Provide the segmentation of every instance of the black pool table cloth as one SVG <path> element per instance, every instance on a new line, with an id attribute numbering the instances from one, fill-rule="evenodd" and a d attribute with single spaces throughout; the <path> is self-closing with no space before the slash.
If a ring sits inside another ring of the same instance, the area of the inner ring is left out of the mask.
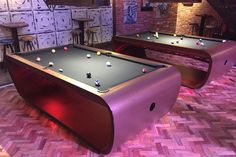
<path id="1" fill-rule="evenodd" d="M 163 67 L 162 65 L 158 66 L 158 65 L 152 66 L 123 59 L 109 55 L 104 54 L 98 55 L 88 50 L 75 48 L 70 46 L 68 50 L 69 51 L 65 51 L 61 48 L 55 49 L 57 52 L 53 53 L 49 50 L 45 51 L 46 50 L 38 50 L 37 53 L 27 53 L 21 54 L 21 57 L 41 65 L 42 66 L 50 69 L 59 73 L 59 69 L 63 69 L 62 74 L 71 78 L 99 89 L 99 90 L 104 91 L 114 86 L 139 76 L 143 75 L 142 69 L 145 68 L 147 72 L 151 72 L 159 68 Z M 101 85 L 99 87 L 95 86 L 95 80 L 99 80 Z M 86 73 L 91 72 L 91 78 L 87 78 Z M 53 66 L 49 67 L 49 62 L 53 62 L 54 64 Z M 105 62 L 110 62 L 112 66 L 107 66 Z M 40 57 L 41 61 L 37 63 L 36 58 Z M 87 54 L 91 54 L 91 58 L 87 58 Z"/>

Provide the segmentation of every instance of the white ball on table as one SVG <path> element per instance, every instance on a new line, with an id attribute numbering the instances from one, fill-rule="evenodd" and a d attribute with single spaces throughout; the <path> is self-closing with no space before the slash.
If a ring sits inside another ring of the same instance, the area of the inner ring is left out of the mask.
<path id="1" fill-rule="evenodd" d="M 87 58 L 91 58 L 91 54 L 87 54 L 87 56 L 86 54 Z"/>
<path id="2" fill-rule="evenodd" d="M 107 66 L 111 66 L 111 64 L 108 60 L 106 63 Z"/>
<path id="3" fill-rule="evenodd" d="M 54 49 L 52 49 L 51 52 L 54 53 L 57 51 Z"/>

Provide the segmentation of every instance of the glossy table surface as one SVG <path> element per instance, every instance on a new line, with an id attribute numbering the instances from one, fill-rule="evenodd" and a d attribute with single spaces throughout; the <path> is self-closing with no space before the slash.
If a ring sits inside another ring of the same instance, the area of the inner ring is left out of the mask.
<path id="1" fill-rule="evenodd" d="M 97 55 L 96 52 L 87 50 L 85 49 L 81 49 L 70 46 L 67 51 L 64 51 L 63 48 L 53 48 L 57 51 L 53 54 L 50 49 L 46 50 L 38 50 L 37 53 L 24 53 L 20 54 L 21 57 L 54 71 L 57 72 L 61 69 L 63 69 L 62 74 L 78 81 L 89 85 L 100 90 L 106 90 L 116 85 L 121 83 L 146 74 L 141 71 L 145 68 L 147 72 L 151 72 L 159 68 L 166 67 L 160 64 L 154 65 L 150 65 L 138 62 L 133 61 L 125 58 L 121 58 L 115 55 L 109 54 L 101 53 L 101 55 Z M 100 87 L 95 86 L 95 80 L 100 80 Z M 86 73 L 91 73 L 91 78 L 87 78 Z M 49 62 L 53 62 L 55 64 L 51 67 L 49 67 Z M 111 63 L 111 67 L 106 65 L 107 61 Z M 36 61 L 37 57 L 40 57 L 41 61 L 39 62 Z M 92 56 L 89 58 L 86 56 L 88 55 Z"/>
<path id="2" fill-rule="evenodd" d="M 157 43 L 174 46 L 178 47 L 182 47 L 192 49 L 202 50 L 210 48 L 222 43 L 223 41 L 224 40 L 216 39 L 209 39 L 202 37 L 191 36 L 183 35 L 176 35 L 176 36 L 173 34 L 158 33 L 158 39 L 155 35 L 155 32 L 144 32 L 140 33 L 137 33 L 129 35 L 120 35 L 122 38 L 122 36 L 125 37 L 139 40 L 143 40 L 151 42 Z M 204 44 L 204 46 L 199 45 L 195 44 L 201 39 Z M 150 37 L 150 39 L 147 38 Z M 182 36 L 182 40 L 181 38 Z"/>

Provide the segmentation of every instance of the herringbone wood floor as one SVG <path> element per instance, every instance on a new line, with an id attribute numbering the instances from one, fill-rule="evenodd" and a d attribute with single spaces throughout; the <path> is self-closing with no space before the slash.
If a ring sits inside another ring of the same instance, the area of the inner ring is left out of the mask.
<path id="1" fill-rule="evenodd" d="M 158 120 L 148 128 L 146 128 L 134 138 L 129 140 L 114 152 L 110 153 L 107 157 L 236 157 L 236 69 L 232 68 L 228 73 L 200 89 L 194 90 L 185 87 L 181 87 L 180 93 L 174 107 L 169 113 L 159 120 Z M 19 157 L 97 157 L 98 155 L 81 146 L 73 135 L 68 131 L 59 125 L 50 120 L 50 118 L 32 107 L 26 104 L 18 94 L 13 85 L 0 89 L 0 157 L 6 157 L 10 156 Z"/>

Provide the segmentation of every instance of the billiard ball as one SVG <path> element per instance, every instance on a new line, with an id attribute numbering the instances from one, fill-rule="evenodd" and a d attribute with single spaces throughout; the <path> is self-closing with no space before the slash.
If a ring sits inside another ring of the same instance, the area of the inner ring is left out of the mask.
<path id="1" fill-rule="evenodd" d="M 57 51 L 54 49 L 52 49 L 51 52 L 54 53 Z"/>
<path id="2" fill-rule="evenodd" d="M 100 81 L 99 80 L 95 80 L 95 86 L 100 86 Z"/>
<path id="3" fill-rule="evenodd" d="M 139 34 L 136 34 L 137 37 L 139 37 Z"/>
<path id="4" fill-rule="evenodd" d="M 175 37 L 178 35 L 174 34 L 172 35 Z"/>
<path id="5" fill-rule="evenodd" d="M 109 68 L 111 65 L 112 64 L 108 61 L 107 60 L 106 64 Z"/>
<path id="6" fill-rule="evenodd" d="M 227 41 L 226 40 L 222 40 L 223 43 Z"/>
<path id="7" fill-rule="evenodd" d="M 63 69 L 61 68 L 57 70 L 62 73 L 63 71 Z"/>
<path id="8" fill-rule="evenodd" d="M 146 38 L 149 40 L 152 38 L 148 37 Z"/>
<path id="9" fill-rule="evenodd" d="M 86 56 L 87 58 L 91 58 L 91 54 L 87 54 Z"/>
<path id="10" fill-rule="evenodd" d="M 197 40 L 196 45 L 200 45 L 200 42 L 198 41 Z"/>
<path id="11" fill-rule="evenodd" d="M 86 73 L 87 78 L 91 78 L 91 73 L 89 72 Z"/>
<path id="12" fill-rule="evenodd" d="M 171 44 L 174 44 L 174 42 L 171 42 Z"/>
<path id="13" fill-rule="evenodd" d="M 180 37 L 181 40 L 183 40 L 183 37 Z"/>
<path id="14" fill-rule="evenodd" d="M 53 62 L 49 62 L 49 66 L 53 66 L 55 64 Z"/>
<path id="15" fill-rule="evenodd" d="M 142 68 L 142 72 L 145 73 L 147 72 L 147 69 L 146 68 Z"/>
<path id="16" fill-rule="evenodd" d="M 102 54 L 101 53 L 100 51 L 96 51 L 98 52 L 96 53 L 98 56 Z"/>
<path id="17" fill-rule="evenodd" d="M 68 51 L 68 48 L 66 47 L 64 47 L 64 51 Z"/>
<path id="18" fill-rule="evenodd" d="M 200 45 L 202 46 L 206 45 L 202 42 L 200 42 Z"/>
<path id="19" fill-rule="evenodd" d="M 201 42 L 204 40 L 200 39 L 198 40 Z"/>
<path id="20" fill-rule="evenodd" d="M 176 41 L 177 45 L 179 42 L 180 41 Z"/>
<path id="21" fill-rule="evenodd" d="M 41 60 L 40 56 L 39 58 L 38 56 L 36 59 L 37 62 L 40 62 Z"/>

